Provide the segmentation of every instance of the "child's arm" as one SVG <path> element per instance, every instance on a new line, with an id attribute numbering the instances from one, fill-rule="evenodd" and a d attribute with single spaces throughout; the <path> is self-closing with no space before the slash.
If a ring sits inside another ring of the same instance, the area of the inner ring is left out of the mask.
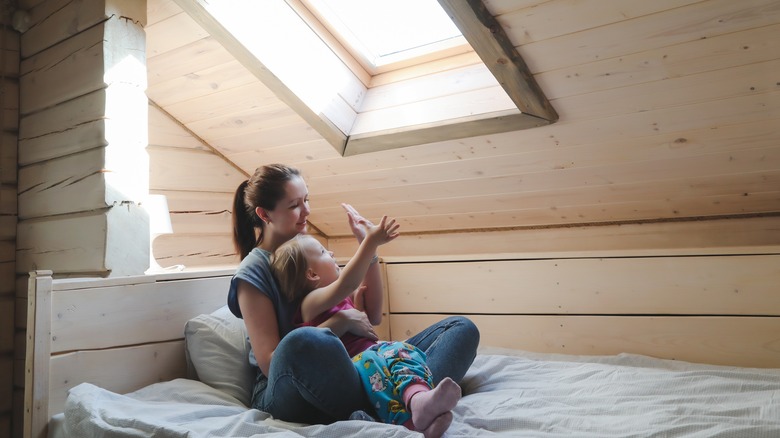
<path id="1" fill-rule="evenodd" d="M 377 226 L 370 227 L 365 238 L 361 243 L 356 253 L 341 272 L 338 279 L 329 285 L 314 290 L 305 296 L 301 304 L 301 315 L 304 321 L 311 320 L 317 315 L 333 307 L 354 292 L 360 285 L 366 274 L 378 246 L 390 242 L 398 236 L 398 229 L 400 225 L 396 223 L 394 219 L 388 220 L 385 215 Z"/>

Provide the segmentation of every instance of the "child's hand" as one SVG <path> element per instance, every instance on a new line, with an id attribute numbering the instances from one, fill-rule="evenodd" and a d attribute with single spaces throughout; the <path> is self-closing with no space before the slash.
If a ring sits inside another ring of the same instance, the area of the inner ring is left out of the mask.
<path id="1" fill-rule="evenodd" d="M 377 225 L 372 225 L 368 227 L 366 238 L 372 240 L 370 241 L 378 246 L 394 240 L 399 234 L 400 223 L 399 225 L 394 218 L 388 220 L 387 216 L 383 216 L 379 224 Z"/>

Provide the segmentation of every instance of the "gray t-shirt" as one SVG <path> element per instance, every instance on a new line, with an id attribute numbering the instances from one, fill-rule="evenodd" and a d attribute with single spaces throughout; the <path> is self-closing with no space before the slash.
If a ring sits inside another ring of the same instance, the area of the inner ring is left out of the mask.
<path id="1" fill-rule="evenodd" d="M 252 285 L 269 298 L 273 304 L 277 319 L 280 340 L 294 328 L 293 319 L 296 308 L 281 295 L 277 282 L 272 273 L 270 265 L 270 253 L 260 248 L 254 248 L 242 261 L 232 279 L 227 299 L 228 307 L 236 317 L 243 318 L 238 302 L 237 292 L 239 281 L 244 281 Z M 254 366 L 258 366 L 253 351 L 249 351 L 249 362 Z"/>

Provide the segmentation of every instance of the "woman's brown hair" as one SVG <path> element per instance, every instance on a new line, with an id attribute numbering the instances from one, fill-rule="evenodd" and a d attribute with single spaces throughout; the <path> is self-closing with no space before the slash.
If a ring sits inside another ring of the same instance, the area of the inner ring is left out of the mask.
<path id="1" fill-rule="evenodd" d="M 286 183 L 296 177 L 300 177 L 300 173 L 297 169 L 281 164 L 271 164 L 257 168 L 252 177 L 239 185 L 234 195 L 232 220 L 233 224 L 233 240 L 236 250 L 240 255 L 242 260 L 249 252 L 263 241 L 264 223 L 256 213 L 256 207 L 269 211 L 274 210 L 277 204 L 285 195 L 285 187 Z"/>

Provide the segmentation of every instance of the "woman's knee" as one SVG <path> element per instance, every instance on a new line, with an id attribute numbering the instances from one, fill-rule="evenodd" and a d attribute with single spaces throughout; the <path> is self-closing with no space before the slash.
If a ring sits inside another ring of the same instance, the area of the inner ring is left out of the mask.
<path id="1" fill-rule="evenodd" d="M 478 345 L 480 337 L 480 333 L 478 327 L 469 318 L 462 316 L 451 316 L 444 320 L 448 326 L 457 327 L 458 336 L 468 343 L 473 343 L 474 347 Z"/>
<path id="2" fill-rule="evenodd" d="M 332 354 L 344 349 L 343 345 L 340 340 L 331 330 L 312 327 L 300 327 L 290 332 L 281 340 L 273 355 L 281 354 L 298 356 L 310 356 L 324 354 Z"/>

